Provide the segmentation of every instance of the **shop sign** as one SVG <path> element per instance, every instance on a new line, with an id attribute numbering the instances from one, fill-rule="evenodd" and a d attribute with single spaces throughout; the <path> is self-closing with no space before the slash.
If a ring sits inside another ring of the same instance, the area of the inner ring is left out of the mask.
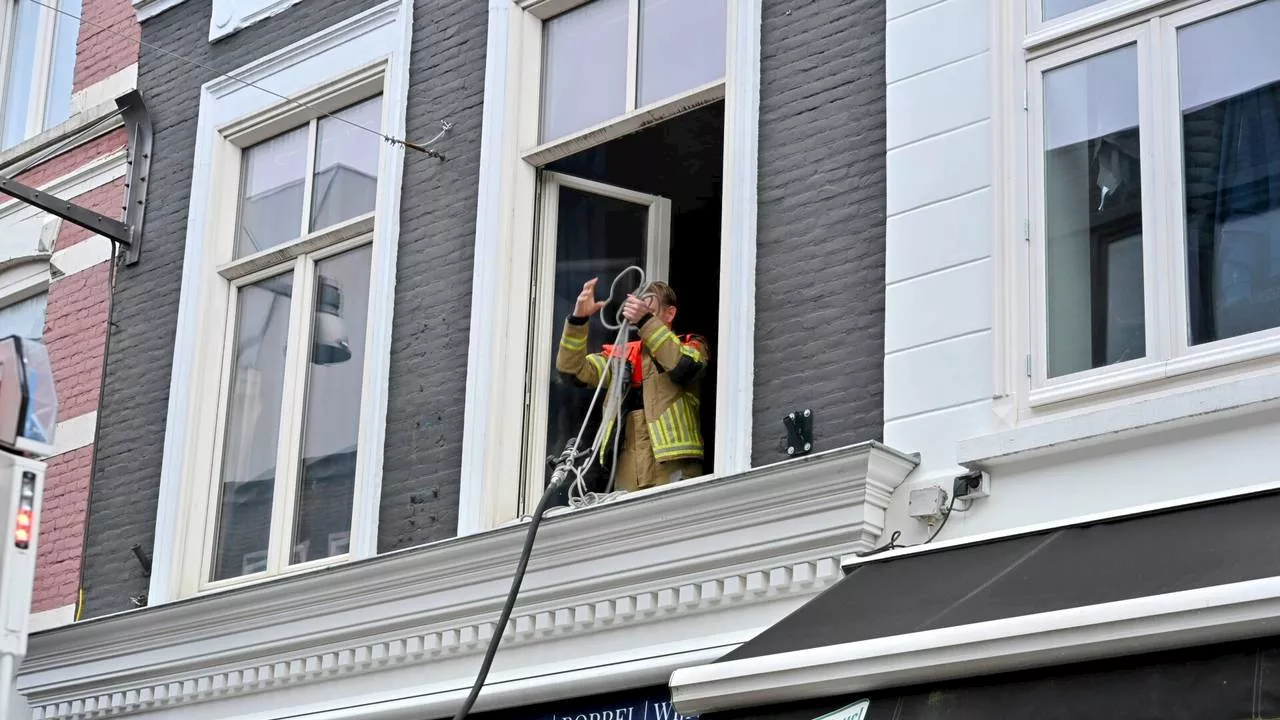
<path id="1" fill-rule="evenodd" d="M 869 706 L 869 700 L 865 699 L 845 707 L 817 718 L 816 720 L 864 720 L 866 716 Z"/>

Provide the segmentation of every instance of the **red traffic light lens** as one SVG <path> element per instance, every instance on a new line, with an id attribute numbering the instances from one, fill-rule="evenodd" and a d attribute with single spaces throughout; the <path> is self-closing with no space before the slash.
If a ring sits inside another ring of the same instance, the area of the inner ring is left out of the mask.
<path id="1" fill-rule="evenodd" d="M 31 509 L 23 508 L 18 511 L 14 540 L 15 546 L 21 549 L 28 549 L 31 540 L 33 520 L 33 513 Z"/>

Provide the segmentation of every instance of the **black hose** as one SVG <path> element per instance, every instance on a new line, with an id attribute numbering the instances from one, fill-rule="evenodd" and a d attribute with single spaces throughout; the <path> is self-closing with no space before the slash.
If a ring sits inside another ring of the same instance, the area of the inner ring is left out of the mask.
<path id="1" fill-rule="evenodd" d="M 478 675 L 467 698 L 454 716 L 454 720 L 464 720 L 474 705 L 486 680 L 498 648 L 507 626 L 527 568 L 537 531 L 552 498 L 567 487 L 573 475 L 567 470 L 577 457 L 574 451 L 575 443 L 572 439 L 559 460 L 551 481 L 542 496 L 532 516 L 522 551 L 511 587 L 483 659 Z"/>

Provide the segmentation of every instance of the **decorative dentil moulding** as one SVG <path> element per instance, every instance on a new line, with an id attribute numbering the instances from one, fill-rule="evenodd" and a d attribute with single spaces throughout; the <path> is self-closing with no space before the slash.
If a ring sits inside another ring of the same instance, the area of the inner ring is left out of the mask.
<path id="1" fill-rule="evenodd" d="M 548 519 L 539 537 L 517 610 L 504 633 L 505 677 L 536 676 L 533 655 L 585 658 L 652 644 L 652 654 L 663 653 L 662 637 L 681 637 L 687 647 L 713 647 L 731 635 L 739 643 L 840 578 L 840 555 L 872 546 L 883 531 L 884 512 L 893 493 L 916 461 L 873 442 L 753 470 L 738 476 L 696 480 L 641 493 L 615 503 L 578 510 Z M 259 717 L 270 717 L 280 689 L 337 683 L 351 677 L 387 678 L 384 694 L 412 694 L 421 688 L 397 685 L 390 670 L 418 665 L 463 680 L 494 631 L 494 620 L 508 587 L 526 527 L 520 524 L 310 574 L 92 620 L 34 635 L 18 683 L 32 705 L 34 720 L 73 720 L 156 712 L 185 718 L 202 703 L 252 697 Z M 697 627 L 717 628 L 716 637 L 689 638 L 685 620 L 703 616 Z M 555 651 L 521 652 L 554 641 Z"/>

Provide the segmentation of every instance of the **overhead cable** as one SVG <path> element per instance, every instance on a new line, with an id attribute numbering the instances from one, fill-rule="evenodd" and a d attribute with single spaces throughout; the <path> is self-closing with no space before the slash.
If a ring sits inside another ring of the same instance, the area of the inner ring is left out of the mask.
<path id="1" fill-rule="evenodd" d="M 321 116 L 333 119 L 376 136 L 390 143 L 420 152 L 439 160 L 445 160 L 446 156 L 427 147 L 438 139 L 453 126 L 449 123 L 441 121 L 441 132 L 426 144 L 417 144 L 401 138 L 395 138 L 346 118 L 326 112 L 306 103 L 263 87 L 245 79 L 220 71 L 210 66 L 101 24 L 88 20 L 80 16 L 39 0 L 25 0 L 71 18 L 119 38 L 171 57 L 222 77 L 256 89 Z"/>

